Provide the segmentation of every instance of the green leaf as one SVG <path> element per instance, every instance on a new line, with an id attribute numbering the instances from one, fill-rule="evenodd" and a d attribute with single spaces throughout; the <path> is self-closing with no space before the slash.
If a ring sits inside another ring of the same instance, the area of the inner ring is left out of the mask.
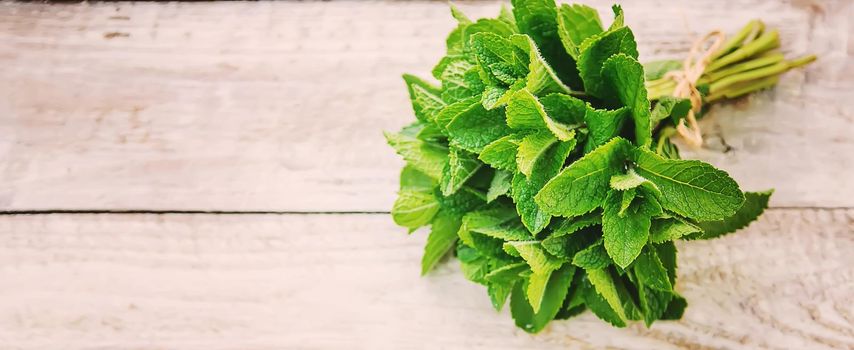
<path id="1" fill-rule="evenodd" d="M 674 243 L 671 241 L 670 241 L 659 244 L 652 245 L 656 248 L 656 252 L 658 257 L 668 274 L 668 277 L 671 285 L 675 285 L 676 279 L 676 275 L 677 263 L 676 256 L 677 250 Z"/>
<path id="2" fill-rule="evenodd" d="M 487 194 L 487 204 L 493 201 L 499 197 L 508 193 L 511 187 L 513 174 L 507 171 L 497 170 L 490 184 Z"/>
<path id="3" fill-rule="evenodd" d="M 547 253 L 539 241 L 512 241 L 504 243 L 505 251 L 516 252 L 530 267 L 534 274 L 544 275 L 561 267 L 563 261 Z"/>
<path id="4" fill-rule="evenodd" d="M 476 191 L 463 186 L 462 190 L 458 191 L 452 195 L 448 196 L 442 196 L 440 189 L 436 188 L 434 195 L 440 203 L 441 209 L 460 214 L 464 214 L 477 208 L 485 204 L 485 196 Z"/>
<path id="5" fill-rule="evenodd" d="M 588 279 L 594 288 L 596 293 L 603 297 L 612 310 L 616 313 L 620 320 L 624 322 L 627 318 L 626 311 L 624 308 L 618 289 L 611 275 L 607 269 L 590 269 L 586 271 Z"/>
<path id="6" fill-rule="evenodd" d="M 552 93 L 541 97 L 540 96 L 539 101 L 543 107 L 546 115 L 558 123 L 566 125 L 570 127 L 580 127 L 584 122 L 584 116 L 586 112 L 587 103 L 577 98 L 561 93 Z"/>
<path id="7" fill-rule="evenodd" d="M 493 206 L 492 208 L 470 212 L 463 217 L 463 223 L 459 230 L 459 235 L 464 242 L 470 245 L 474 245 L 467 237 L 470 232 L 476 232 L 505 241 L 520 241 L 533 239 L 529 232 L 521 225 L 518 215 L 512 208 L 503 206 Z"/>
<path id="8" fill-rule="evenodd" d="M 537 333 L 543 329 L 557 314 L 563 304 L 568 292 L 575 270 L 573 266 L 568 264 L 550 274 L 547 284 L 546 283 L 540 304 L 539 312 L 535 312 L 526 295 L 527 286 L 522 283 L 517 283 L 512 293 L 510 302 L 511 312 L 517 326 L 530 333 Z"/>
<path id="9" fill-rule="evenodd" d="M 451 146 L 459 147 L 471 152 L 480 153 L 483 149 L 483 147 L 500 138 L 509 134 L 511 131 L 506 122 L 502 111 L 498 110 L 487 111 L 481 104 L 473 103 L 465 110 L 455 116 L 447 126 Z"/>
<path id="10" fill-rule="evenodd" d="M 461 24 L 470 24 L 471 20 L 460 10 L 452 3 L 449 4 L 452 16 Z"/>
<path id="11" fill-rule="evenodd" d="M 611 57 L 618 54 L 625 54 L 631 57 L 637 58 L 638 54 L 633 34 L 631 30 L 627 27 L 621 27 L 621 28 L 596 35 L 589 38 L 583 42 L 577 63 L 577 67 L 584 84 L 585 92 L 591 95 L 607 101 L 612 101 L 611 95 L 614 91 L 608 89 L 605 84 L 602 74 L 604 63 Z M 641 74 L 641 88 L 644 88 L 643 83 L 643 77 Z M 641 66 L 641 73 L 643 73 Z"/>
<path id="12" fill-rule="evenodd" d="M 478 96 L 484 87 L 477 73 L 477 66 L 470 62 L 468 58 L 464 56 L 446 56 L 434 70 L 433 74 L 442 81 L 442 92 L 440 96 L 447 103 L 453 103 L 474 96 Z M 448 125 L 445 121 L 442 126 Z"/>
<path id="13" fill-rule="evenodd" d="M 543 230 L 551 220 L 551 215 L 543 210 L 540 204 L 535 200 L 535 196 L 540 192 L 544 185 L 558 173 L 563 165 L 568 155 L 575 146 L 574 140 L 570 142 L 561 142 L 549 148 L 545 154 L 535 163 L 530 176 L 526 177 L 519 172 L 514 175 L 511 191 L 511 196 L 516 204 L 517 211 L 521 217 L 523 223 L 528 230 L 535 234 Z"/>
<path id="14" fill-rule="evenodd" d="M 512 0 L 513 11 L 519 31 L 530 36 L 536 44 L 545 60 L 557 72 L 560 80 L 570 85 L 580 87 L 581 82 L 574 67 L 574 60 L 566 52 L 562 45 L 558 34 L 556 5 L 554 0 Z"/>
<path id="15" fill-rule="evenodd" d="M 492 271 L 485 276 L 485 278 L 488 282 L 498 284 L 510 284 L 520 279 L 523 272 L 530 269 L 528 265 L 522 261 L 518 263 L 508 264 Z"/>
<path id="16" fill-rule="evenodd" d="M 517 282 L 507 284 L 501 284 L 489 283 L 487 291 L 493 306 L 496 311 L 501 311 L 502 308 L 513 289 Z"/>
<path id="17" fill-rule="evenodd" d="M 404 74 L 403 77 L 407 85 L 412 103 L 413 109 L 417 118 L 421 121 L 428 121 L 432 120 L 434 115 L 440 110 L 445 107 L 445 102 L 440 98 L 441 89 L 432 85 L 417 77 L 409 74 Z"/>
<path id="18" fill-rule="evenodd" d="M 607 59 L 603 64 L 602 73 L 604 80 L 622 104 L 629 107 L 634 122 L 635 142 L 638 146 L 646 147 L 650 145 L 651 141 L 650 106 L 643 78 L 643 68 L 635 58 L 624 54 L 617 54 Z"/>
<path id="19" fill-rule="evenodd" d="M 629 169 L 626 174 L 618 174 L 611 177 L 610 182 L 610 187 L 616 190 L 623 191 L 636 188 L 645 182 L 647 182 L 647 180 L 636 173 L 633 169 Z"/>
<path id="20" fill-rule="evenodd" d="M 614 14 L 614 20 L 608 30 L 611 31 L 620 28 L 624 26 L 624 14 L 622 9 L 620 5 L 612 5 L 612 10 Z"/>
<path id="21" fill-rule="evenodd" d="M 423 191 L 432 192 L 437 185 L 436 180 L 423 173 L 410 165 L 405 165 L 401 172 L 400 179 L 400 190 Z"/>
<path id="22" fill-rule="evenodd" d="M 478 63 L 485 73 L 488 81 L 497 84 L 503 82 L 497 78 L 493 69 L 499 67 L 504 68 L 504 74 L 511 74 L 518 78 L 524 77 L 527 72 L 527 60 L 522 60 L 528 57 L 520 58 L 517 53 L 518 49 L 511 43 L 509 39 L 494 33 L 484 32 L 471 35 L 470 40 L 470 44 Z"/>
<path id="23" fill-rule="evenodd" d="M 480 105 L 480 96 L 473 96 L 458 101 L 448 105 L 436 114 L 434 121 L 437 126 L 441 129 L 447 129 L 448 125 L 460 114 L 469 112 L 471 110 L 478 110 L 478 107 L 483 108 Z"/>
<path id="24" fill-rule="evenodd" d="M 519 144 L 524 136 L 516 134 L 512 134 L 503 137 L 485 146 L 479 156 L 480 160 L 494 168 L 511 172 L 516 172 L 516 161 Z"/>
<path id="25" fill-rule="evenodd" d="M 647 327 L 650 327 L 654 321 L 662 318 L 666 311 L 673 297 L 673 293 L 664 291 L 656 290 L 643 285 L 637 286 L 640 305 L 644 317 L 644 321 Z"/>
<path id="26" fill-rule="evenodd" d="M 530 176 L 535 163 L 541 158 L 552 145 L 558 141 L 551 133 L 545 132 L 541 132 L 539 133 L 534 133 L 524 137 L 519 144 L 516 158 L 517 168 L 520 172 L 526 176 Z"/>
<path id="27" fill-rule="evenodd" d="M 608 196 L 604 207 L 602 225 L 605 247 L 608 253 L 616 264 L 624 269 L 640 254 L 641 250 L 648 240 L 652 216 L 660 213 L 660 207 L 651 204 L 652 199 L 646 198 L 639 198 L 631 203 L 628 209 L 621 215 L 621 196 L 619 191 L 611 191 Z"/>
<path id="28" fill-rule="evenodd" d="M 687 307 L 687 302 L 684 298 L 677 294 L 673 294 L 673 297 L 662 316 L 661 319 L 666 320 L 679 320 L 682 316 L 686 307 Z"/>
<path id="29" fill-rule="evenodd" d="M 583 229 L 570 235 L 563 235 L 557 236 L 553 234 L 541 241 L 541 244 L 546 251 L 555 256 L 562 259 L 571 260 L 577 253 L 591 245 L 601 237 L 601 231 L 594 229 Z"/>
<path id="30" fill-rule="evenodd" d="M 625 318 L 620 316 L 609 304 L 609 302 L 602 295 L 598 293 L 588 279 L 585 279 L 583 286 L 583 296 L 585 305 L 598 317 L 616 327 L 620 327 L 621 328 L 626 326 Z"/>
<path id="31" fill-rule="evenodd" d="M 698 225 L 703 231 L 699 238 L 704 239 L 716 238 L 748 226 L 752 222 L 760 216 L 768 206 L 769 199 L 773 192 L 772 190 L 761 192 L 745 192 L 745 202 L 735 214 L 722 220 L 716 221 L 699 222 Z"/>
<path id="32" fill-rule="evenodd" d="M 650 122 L 652 126 L 657 125 L 660 121 L 670 117 L 675 125 L 678 125 L 680 120 L 686 116 L 692 107 L 689 99 L 664 96 L 659 99 L 656 105 L 653 109 L 650 116 Z"/>
<path id="33" fill-rule="evenodd" d="M 558 26 L 558 34 L 565 49 L 574 59 L 578 60 L 580 53 L 580 47 L 583 41 L 588 38 L 601 33 L 604 31 L 598 12 L 594 9 L 588 6 L 580 4 L 562 4 L 558 10 L 557 22 Z"/>
<path id="34" fill-rule="evenodd" d="M 466 27 L 463 33 L 463 39 L 464 43 L 471 43 L 471 36 L 477 33 L 489 33 L 498 35 L 500 37 L 508 37 L 517 33 L 515 29 L 509 24 L 499 19 L 480 19 Z"/>
<path id="35" fill-rule="evenodd" d="M 633 269 L 640 283 L 648 287 L 656 290 L 668 292 L 672 291 L 672 286 L 669 279 L 667 270 L 658 256 L 656 250 L 646 246 L 636 260 Z"/>
<path id="36" fill-rule="evenodd" d="M 455 193 L 481 168 L 483 164 L 476 159 L 476 155 L 457 148 L 452 146 L 449 155 L 449 163 L 443 170 L 441 181 L 441 191 L 444 196 L 448 196 Z"/>
<path id="37" fill-rule="evenodd" d="M 507 124 L 510 128 L 518 130 L 549 130 L 556 137 L 562 141 L 566 141 L 574 139 L 575 131 L 573 130 L 575 126 L 559 123 L 548 116 L 543 106 L 532 93 L 525 89 L 516 92 L 510 99 L 506 108 Z"/>
<path id="38" fill-rule="evenodd" d="M 572 259 L 572 264 L 584 269 L 603 269 L 610 265 L 612 262 L 600 239 L 600 241 L 576 253 Z"/>
<path id="39" fill-rule="evenodd" d="M 591 212 L 580 216 L 566 219 L 558 226 L 554 229 L 550 237 L 556 237 L 568 235 L 576 232 L 584 228 L 596 225 L 601 225 L 601 213 L 597 212 Z"/>
<path id="40" fill-rule="evenodd" d="M 537 46 L 530 36 L 526 35 L 513 35 L 510 39 L 515 46 L 527 53 L 529 60 L 527 68 L 527 74 L 525 78 L 525 88 L 536 95 L 543 95 L 549 93 L 568 93 L 572 90 L 562 82 L 552 68 L 540 54 Z"/>
<path id="41" fill-rule="evenodd" d="M 536 202 L 546 213 L 569 217 L 582 215 L 602 205 L 607 195 L 609 188 L 609 181 L 612 176 L 623 171 L 626 158 L 631 146 L 627 141 L 621 138 L 615 138 L 606 144 L 589 153 L 569 166 L 549 181 L 535 197 Z"/>
<path id="42" fill-rule="evenodd" d="M 584 115 L 584 121 L 587 126 L 589 134 L 585 148 L 585 154 L 606 143 L 613 138 L 619 136 L 621 130 L 624 122 L 625 117 L 628 113 L 628 108 L 624 107 L 616 110 L 596 109 L 588 105 Z"/>
<path id="43" fill-rule="evenodd" d="M 432 223 L 430 232 L 422 259 L 422 269 L 421 274 L 423 275 L 432 270 L 442 257 L 446 255 L 453 248 L 457 238 L 457 232 L 461 224 L 461 217 L 452 213 L 443 211 L 436 216 Z"/>
<path id="44" fill-rule="evenodd" d="M 674 240 L 693 234 L 702 234 L 703 230 L 701 228 L 679 218 L 665 218 L 661 219 L 653 219 L 650 230 L 650 243 L 660 243 Z"/>
<path id="45" fill-rule="evenodd" d="M 433 194 L 432 191 L 428 192 L 408 190 L 402 190 L 398 195 L 391 212 L 392 217 L 395 223 L 401 226 L 414 230 L 429 223 L 440 209 L 440 205 Z"/>
<path id="46" fill-rule="evenodd" d="M 426 142 L 413 136 L 406 135 L 402 133 L 393 133 L 385 132 L 384 134 L 388 142 L 396 151 L 412 167 L 434 179 L 439 179 L 441 175 L 448 158 L 448 148 L 435 143 Z"/>
<path id="47" fill-rule="evenodd" d="M 718 220 L 734 215 L 744 202 L 744 196 L 737 184 L 728 174 L 708 164 L 694 160 L 685 160 L 665 159 L 658 155 L 648 151 L 642 150 L 636 153 L 636 170 L 638 174 L 648 179 L 660 189 L 662 194 L 660 200 L 662 206 L 680 215 L 702 221 Z"/>
<path id="48" fill-rule="evenodd" d="M 531 306 L 534 313 L 539 312 L 544 296 L 545 290 L 553 271 L 548 271 L 543 273 L 532 273 L 528 280 L 526 291 L 526 296 Z"/>
<path id="49" fill-rule="evenodd" d="M 682 61 L 678 60 L 658 60 L 644 63 L 643 66 L 645 74 L 645 80 L 648 81 L 656 80 L 662 78 L 668 72 L 682 69 Z"/>

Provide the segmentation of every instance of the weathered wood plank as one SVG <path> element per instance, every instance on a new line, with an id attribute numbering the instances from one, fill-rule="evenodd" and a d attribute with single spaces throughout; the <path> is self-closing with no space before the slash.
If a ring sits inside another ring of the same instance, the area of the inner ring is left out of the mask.
<path id="1" fill-rule="evenodd" d="M 0 3 L 0 157 L 0 208 L 7 210 L 48 209 L 136 209 L 334 211 L 388 210 L 393 200 L 400 161 L 385 144 L 379 131 L 396 129 L 411 120 L 411 112 L 399 74 L 406 71 L 426 75 L 441 54 L 445 33 L 454 26 L 444 2 L 271 2 L 263 3 L 162 3 L 61 5 Z M 762 94 L 744 103 L 718 109 L 708 122 L 712 149 L 699 155 L 728 170 L 749 189 L 777 188 L 774 206 L 854 206 L 854 183 L 836 181 L 854 165 L 854 140 L 851 136 L 854 102 L 849 96 L 854 86 L 851 56 L 852 5 L 846 1 L 801 2 L 728 0 L 667 3 L 650 0 L 629 2 L 624 6 L 646 58 L 677 56 L 686 50 L 694 36 L 714 28 L 736 29 L 752 17 L 761 17 L 781 32 L 785 50 L 791 54 L 818 53 L 822 59 L 804 72 L 789 73 L 775 92 Z M 498 2 L 460 4 L 472 17 L 495 15 Z M 607 14 L 608 0 L 591 1 Z M 721 138 L 733 148 L 723 154 Z"/>
<path id="2" fill-rule="evenodd" d="M 453 260 L 426 278 L 419 278 L 419 262 L 425 231 L 409 237 L 384 215 L 53 215 L 0 216 L 0 347 L 21 349 L 162 348 L 203 349 L 362 348 L 547 349 L 617 348 L 624 349 L 846 349 L 854 348 L 854 312 L 851 308 L 854 280 L 854 210 L 802 210 L 772 209 L 757 223 L 742 232 L 718 240 L 680 244 L 678 289 L 691 302 L 683 321 L 657 323 L 650 330 L 638 325 L 622 330 L 612 328 L 588 313 L 572 320 L 556 322 L 539 335 L 531 336 L 515 328 L 506 310 L 500 314 L 493 311 L 483 288 L 464 280 Z"/>

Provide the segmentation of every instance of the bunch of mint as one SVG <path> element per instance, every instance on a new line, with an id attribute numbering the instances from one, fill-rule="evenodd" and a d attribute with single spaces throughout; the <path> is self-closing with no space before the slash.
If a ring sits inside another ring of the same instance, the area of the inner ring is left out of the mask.
<path id="1" fill-rule="evenodd" d="M 678 152 L 661 133 L 662 127 L 678 122 L 690 105 L 687 101 L 661 95 L 651 104 L 632 31 L 623 24 L 623 11 L 615 5 L 613 23 L 605 29 L 595 9 L 581 5 L 556 6 L 553 0 L 513 0 L 513 11 L 503 8 L 498 18 L 472 21 L 454 7 L 451 12 L 460 23 L 447 38 L 447 53 L 432 71 L 440 86 L 410 75 L 404 76 L 417 120 L 397 133 L 386 133 L 387 141 L 408 163 L 401 172 L 399 196 L 392 210 L 394 222 L 411 230 L 430 225 L 430 231 L 422 262 L 422 273 L 428 273 L 448 252 L 454 252 L 467 279 L 485 286 L 495 308 L 500 310 L 508 300 L 516 325 L 531 333 L 541 331 L 551 319 L 566 319 L 587 309 L 614 326 L 623 327 L 630 321 L 643 320 L 647 326 L 660 319 L 680 319 L 687 302 L 676 291 L 676 239 L 710 239 L 736 230 L 756 219 L 767 206 L 771 192 L 743 192 L 728 174 L 700 161 L 679 159 Z"/>

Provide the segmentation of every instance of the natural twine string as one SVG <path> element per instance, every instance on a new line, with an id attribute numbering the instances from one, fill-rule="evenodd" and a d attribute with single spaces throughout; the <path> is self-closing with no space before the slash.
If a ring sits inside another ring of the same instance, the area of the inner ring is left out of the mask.
<path id="1" fill-rule="evenodd" d="M 683 62 L 683 70 L 667 72 L 664 77 L 674 80 L 677 84 L 672 94 L 674 97 L 689 98 L 692 106 L 686 117 L 677 126 L 677 132 L 691 146 L 697 148 L 701 147 L 703 143 L 702 134 L 694 114 L 699 112 L 702 106 L 702 97 L 696 86 L 697 81 L 702 75 L 714 55 L 724 43 L 725 35 L 719 31 L 713 31 L 695 41 L 687 57 Z M 711 44 L 705 48 L 709 40 L 713 40 Z"/>

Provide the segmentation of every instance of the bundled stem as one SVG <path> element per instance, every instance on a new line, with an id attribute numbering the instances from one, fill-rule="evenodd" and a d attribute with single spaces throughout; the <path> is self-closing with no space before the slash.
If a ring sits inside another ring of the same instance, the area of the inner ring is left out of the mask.
<path id="1" fill-rule="evenodd" d="M 781 52 L 776 50 L 780 45 L 779 33 L 775 30 L 765 31 L 765 24 L 759 20 L 753 20 L 730 38 L 713 53 L 701 76 L 693 84 L 705 91 L 703 100 L 707 103 L 729 98 L 734 98 L 775 85 L 779 80 L 780 75 L 792 69 L 806 65 L 816 60 L 816 56 L 810 55 L 787 61 Z M 672 96 L 679 83 L 669 74 L 657 79 L 651 80 L 645 82 L 649 100 L 657 100 L 665 96 Z M 699 134 L 699 130 L 694 128 L 693 133 Z M 695 140 L 692 144 L 700 146 Z M 689 136 L 680 131 L 685 137 Z"/>

